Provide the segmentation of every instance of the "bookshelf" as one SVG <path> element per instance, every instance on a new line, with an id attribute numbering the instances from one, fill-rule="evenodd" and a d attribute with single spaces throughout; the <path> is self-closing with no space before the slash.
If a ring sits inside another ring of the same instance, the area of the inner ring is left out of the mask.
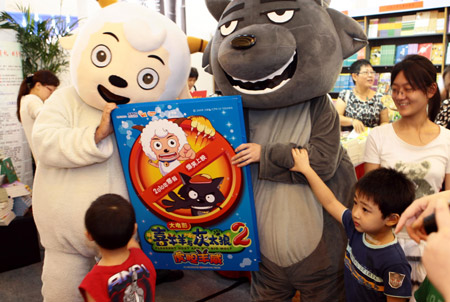
<path id="1" fill-rule="evenodd" d="M 352 17 L 363 27 L 368 37 L 368 47 L 344 61 L 341 74 L 335 86 L 330 94 L 333 98 L 337 98 L 339 92 L 344 89 L 349 89 L 352 85 L 345 87 L 346 79 L 349 75 L 349 68 L 350 64 L 360 58 L 368 59 L 372 64 L 375 71 L 379 74 L 389 73 L 394 65 L 406 55 L 415 53 L 421 54 L 429 58 L 436 67 L 438 74 L 442 72 L 446 65 L 450 64 L 449 21 L 450 1 L 444 0 L 439 1 L 427 0 L 417 2 L 381 7 L 374 11 L 358 10 L 342 12 Z"/>

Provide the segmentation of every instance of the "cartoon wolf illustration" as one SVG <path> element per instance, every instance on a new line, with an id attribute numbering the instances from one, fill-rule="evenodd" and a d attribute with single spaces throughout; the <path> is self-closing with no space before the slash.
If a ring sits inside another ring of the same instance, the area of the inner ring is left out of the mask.
<path id="1" fill-rule="evenodd" d="M 179 190 L 177 196 L 173 191 L 169 193 L 169 196 L 173 201 L 165 199 L 161 202 L 167 206 L 166 211 L 171 212 L 178 209 L 191 209 L 192 216 L 200 216 L 209 213 L 215 209 L 220 208 L 219 204 L 225 200 L 225 197 L 219 189 L 224 177 L 221 177 L 212 179 L 210 175 L 204 174 L 196 175 L 191 178 L 187 174 L 179 173 L 182 179 L 183 185 Z"/>

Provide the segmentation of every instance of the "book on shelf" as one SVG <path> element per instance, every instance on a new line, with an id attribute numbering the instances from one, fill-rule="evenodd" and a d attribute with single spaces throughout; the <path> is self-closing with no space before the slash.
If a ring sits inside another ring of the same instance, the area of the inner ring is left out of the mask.
<path id="1" fill-rule="evenodd" d="M 446 65 L 450 64 L 450 48 L 449 50 L 450 46 L 450 41 L 447 46 L 447 50 L 446 54 L 445 63 Z"/>
<path id="2" fill-rule="evenodd" d="M 377 93 L 379 93 L 385 95 L 389 93 L 390 86 L 391 74 L 390 72 L 386 72 L 384 73 L 380 73 L 378 77 L 378 80 L 376 89 Z"/>
<path id="3" fill-rule="evenodd" d="M 13 165 L 12 161 L 10 157 L 8 157 L 6 158 L 0 159 L 0 164 L 1 168 L 0 169 L 0 173 L 1 175 L 5 175 L 7 183 L 11 183 L 15 181 L 19 179 L 18 178 Z"/>
<path id="4" fill-rule="evenodd" d="M 388 37 L 396 37 L 401 36 L 402 21 L 402 17 L 401 16 L 399 17 L 393 17 L 392 27 L 389 31 L 388 35 L 390 36 Z"/>
<path id="5" fill-rule="evenodd" d="M 357 52 L 357 60 L 364 59 L 365 59 L 366 47 L 365 47 L 361 49 Z"/>
<path id="6" fill-rule="evenodd" d="M 388 31 L 390 27 L 390 18 L 384 17 L 386 18 L 380 18 L 378 24 L 378 31 L 377 36 L 383 38 L 388 37 Z"/>
<path id="7" fill-rule="evenodd" d="M 416 43 L 411 43 L 409 44 L 408 45 L 408 53 L 407 53 L 408 55 L 413 54 L 417 54 L 418 52 L 418 45 L 420 44 Z"/>
<path id="8" fill-rule="evenodd" d="M 339 74 L 338 78 L 332 91 L 333 92 L 338 93 L 342 91 L 343 90 L 351 89 L 354 86 L 351 75 L 350 73 L 343 73 Z"/>
<path id="9" fill-rule="evenodd" d="M 380 65 L 381 63 L 381 46 L 373 46 L 370 51 L 370 62 L 373 66 Z"/>
<path id="10" fill-rule="evenodd" d="M 430 11 L 421 11 L 416 13 L 415 27 L 414 28 L 415 34 L 423 34 L 427 32 L 428 32 L 428 30 L 430 19 Z"/>
<path id="11" fill-rule="evenodd" d="M 371 89 L 375 91 L 376 91 L 378 84 L 379 77 L 379 73 L 375 73 L 373 83 Z"/>
<path id="12" fill-rule="evenodd" d="M 344 80 L 345 74 L 341 73 L 341 75 L 340 73 L 336 82 L 335 86 L 333 90 L 333 92 L 340 92 L 343 88 L 344 90 Z"/>
<path id="13" fill-rule="evenodd" d="M 378 30 L 378 36 L 381 37 L 393 37 L 400 36 L 401 34 L 402 21 L 401 17 L 389 17 L 387 18 L 383 18 L 379 19 Z"/>
<path id="14" fill-rule="evenodd" d="M 7 192 L 5 188 L 0 188 L 0 226 L 6 226 L 16 217 L 13 211 L 12 212 L 13 206 L 13 199 L 9 197 Z"/>
<path id="15" fill-rule="evenodd" d="M 445 24 L 445 12 L 443 12 L 439 11 L 438 14 L 436 25 L 436 33 L 442 33 L 444 32 Z"/>
<path id="16" fill-rule="evenodd" d="M 414 14 L 412 15 L 406 15 L 402 16 L 402 20 L 401 35 L 402 36 L 414 35 L 415 31 L 414 32 L 415 27 L 416 15 Z"/>
<path id="17" fill-rule="evenodd" d="M 345 83 L 347 83 L 345 89 L 352 89 L 355 85 L 353 81 L 351 73 L 350 75 L 349 73 L 346 77 L 347 82 Z"/>
<path id="18" fill-rule="evenodd" d="M 6 190 L 9 197 L 13 199 L 13 208 L 12 210 L 17 218 L 19 216 L 24 216 L 30 207 L 32 203 L 31 193 L 31 189 L 26 185 L 18 181 L 14 181 L 16 182 L 1 185 L 1 188 Z"/>
<path id="19" fill-rule="evenodd" d="M 395 55 L 396 45 L 392 44 L 381 45 L 381 50 L 380 64 L 378 65 L 393 65 L 395 60 Z"/>
<path id="20" fill-rule="evenodd" d="M 365 47 L 359 50 L 359 51 L 355 53 L 351 56 L 344 60 L 343 65 L 343 67 L 349 67 L 356 61 L 361 59 L 365 59 L 365 53 L 366 49 Z"/>
<path id="21" fill-rule="evenodd" d="M 352 65 L 358 58 L 357 59 L 358 55 L 359 54 L 355 53 L 343 61 L 343 65 L 344 67 L 348 67 Z"/>
<path id="22" fill-rule="evenodd" d="M 430 33 L 436 33 L 437 25 L 438 11 L 436 10 L 432 10 L 434 11 L 430 11 L 430 14 L 428 28 L 427 32 Z"/>
<path id="23" fill-rule="evenodd" d="M 437 83 L 442 83 L 444 86 L 444 82 L 443 78 L 442 73 L 437 73 L 436 80 Z"/>
<path id="24" fill-rule="evenodd" d="M 432 45 L 431 56 L 430 54 L 430 59 L 434 65 L 442 65 L 443 61 L 444 51 L 443 43 L 435 43 Z"/>
<path id="25" fill-rule="evenodd" d="M 357 20 L 357 21 L 365 32 L 364 19 L 360 19 L 362 20 Z"/>
<path id="26" fill-rule="evenodd" d="M 409 44 L 403 44 L 401 45 L 397 45 L 396 49 L 395 62 L 396 63 L 398 63 L 403 60 L 406 55 L 408 55 L 408 48 Z"/>
<path id="27" fill-rule="evenodd" d="M 372 18 L 374 19 L 370 19 L 368 29 L 368 38 L 376 38 L 378 35 L 378 27 L 379 19 L 377 18 Z"/>
<path id="28" fill-rule="evenodd" d="M 418 45 L 418 50 L 417 54 L 424 56 L 429 59 L 431 59 L 431 52 L 433 43 L 421 43 L 419 44 Z"/>

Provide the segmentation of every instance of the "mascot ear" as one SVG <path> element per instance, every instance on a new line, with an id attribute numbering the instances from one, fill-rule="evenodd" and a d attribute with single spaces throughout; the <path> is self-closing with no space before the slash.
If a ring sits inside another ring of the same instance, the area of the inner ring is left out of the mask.
<path id="1" fill-rule="evenodd" d="M 73 46 L 77 37 L 77 34 L 71 34 L 73 35 L 61 37 L 59 40 L 61 47 L 67 50 L 73 49 L 72 48 Z"/>
<path id="2" fill-rule="evenodd" d="M 208 43 L 204 51 L 203 52 L 202 62 L 202 66 L 206 72 L 212 74 L 212 69 L 210 65 L 210 57 L 211 47 L 211 43 Z"/>
<path id="3" fill-rule="evenodd" d="M 345 59 L 353 54 L 368 44 L 367 38 L 362 28 L 356 21 L 349 17 L 334 9 L 328 8 L 326 10 L 333 21 L 337 33 L 340 39 L 342 48 L 343 59 Z"/>
<path id="4" fill-rule="evenodd" d="M 207 41 L 199 38 L 188 36 L 187 39 L 191 55 L 192 54 L 198 52 L 204 52 L 205 48 L 208 43 Z"/>
<path id="5" fill-rule="evenodd" d="M 97 1 L 102 8 L 117 2 L 117 0 L 97 0 Z"/>
<path id="6" fill-rule="evenodd" d="M 227 6 L 232 0 L 206 0 L 206 4 L 209 11 L 214 18 L 215 18 L 218 22 L 223 12 Z"/>

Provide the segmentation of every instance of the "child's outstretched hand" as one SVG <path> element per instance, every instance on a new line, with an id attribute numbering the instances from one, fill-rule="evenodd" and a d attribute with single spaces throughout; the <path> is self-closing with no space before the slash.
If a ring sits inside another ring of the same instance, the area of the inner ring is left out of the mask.
<path id="1" fill-rule="evenodd" d="M 309 160 L 308 153 L 306 149 L 302 149 L 294 148 L 291 151 L 294 161 L 294 166 L 290 169 L 291 171 L 304 173 L 306 170 L 311 168 L 310 165 Z"/>

